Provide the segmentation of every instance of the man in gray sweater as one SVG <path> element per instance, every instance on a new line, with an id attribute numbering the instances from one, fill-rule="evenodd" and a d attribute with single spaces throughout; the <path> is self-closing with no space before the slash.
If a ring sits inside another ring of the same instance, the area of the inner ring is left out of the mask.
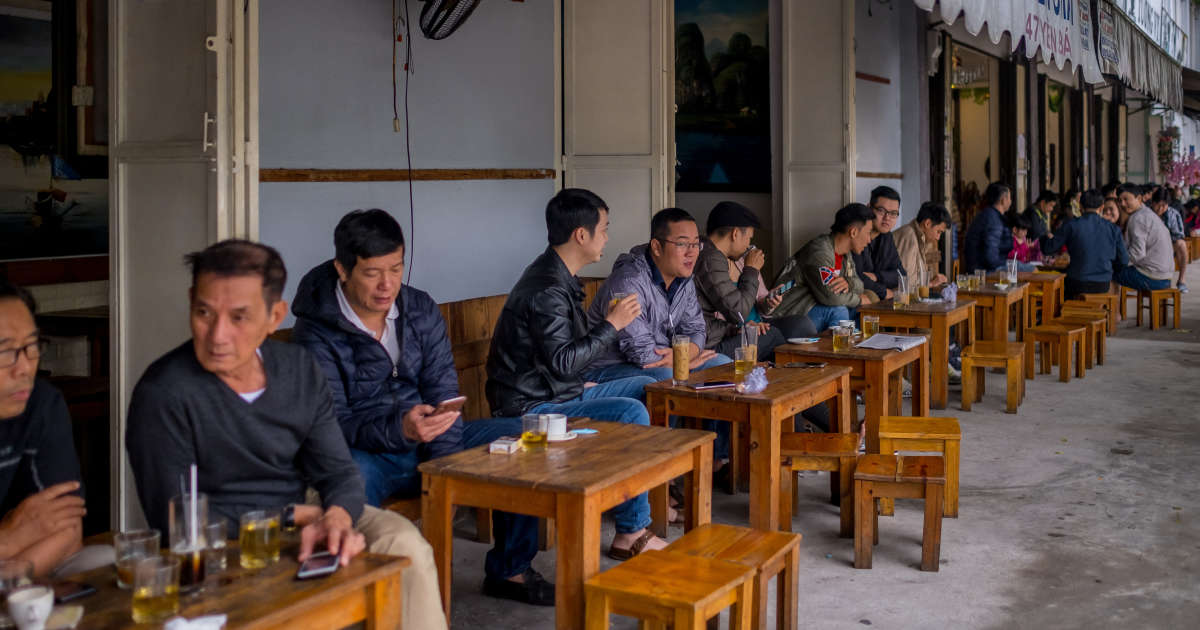
<path id="1" fill-rule="evenodd" d="M 345 563 L 361 551 L 409 556 L 413 563 L 403 574 L 404 627 L 445 629 L 431 548 L 411 522 L 399 515 L 365 506 L 364 486 L 333 412 L 333 401 L 324 374 L 303 347 L 267 339 L 285 317 L 288 307 L 281 297 L 287 274 L 277 250 L 251 241 L 226 240 L 187 257 L 192 271 L 190 322 L 193 337 L 154 362 L 137 383 L 131 400 L 125 441 L 143 510 L 150 525 L 166 533 L 168 505 L 193 462 L 198 468 L 198 489 L 209 497 L 210 519 L 225 519 L 234 533 L 240 514 L 256 509 L 280 509 L 284 526 L 300 527 L 300 562 L 322 545 Z M 316 490 L 320 505 L 305 504 L 308 487 Z"/>
<path id="2" fill-rule="evenodd" d="M 1118 197 L 1121 209 L 1126 218 L 1125 231 L 1125 243 L 1129 255 L 1130 265 L 1116 272 L 1115 279 L 1121 285 L 1138 290 L 1153 290 L 1169 288 L 1175 263 L 1170 235 L 1165 225 L 1156 213 L 1142 203 L 1137 185 L 1127 183 L 1118 188 Z"/>

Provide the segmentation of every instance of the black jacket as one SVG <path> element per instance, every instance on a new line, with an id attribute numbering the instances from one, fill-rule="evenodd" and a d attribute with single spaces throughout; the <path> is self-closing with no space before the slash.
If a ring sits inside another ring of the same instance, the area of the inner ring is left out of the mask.
<path id="1" fill-rule="evenodd" d="M 552 248 L 548 249 L 529 265 L 508 296 L 494 331 L 487 364 L 486 396 L 493 412 L 500 416 L 518 416 L 537 404 L 572 400 L 583 392 L 582 372 L 612 345 L 616 344 L 617 330 L 604 319 L 589 329 L 583 306 L 584 293 L 579 283 Z"/>
<path id="2" fill-rule="evenodd" d="M 1011 232 L 1005 225 L 1003 215 L 992 205 L 982 209 L 968 227 L 965 238 L 964 257 L 964 273 L 970 273 L 978 269 L 983 269 L 989 272 L 999 269 L 1005 264 L 1006 255 L 1012 248 Z"/>
<path id="3" fill-rule="evenodd" d="M 873 292 L 882 299 L 886 297 L 887 289 L 896 289 L 899 283 L 899 278 L 902 268 L 902 264 L 891 232 L 877 235 L 866 247 L 861 254 L 852 254 L 858 275 L 862 281 L 865 289 Z M 875 274 L 878 280 L 872 280 L 863 273 L 868 272 Z"/>
<path id="4" fill-rule="evenodd" d="M 428 294 L 407 285 L 403 285 L 396 302 L 400 315 L 396 320 L 396 332 L 402 359 L 394 365 L 382 344 L 355 326 L 341 314 L 335 291 L 338 277 L 332 260 L 315 267 L 300 282 L 292 308 L 297 320 L 291 340 L 305 347 L 317 361 L 326 377 L 333 396 L 335 413 L 350 448 L 371 452 L 406 452 L 418 446 L 402 435 L 402 416 L 418 403 L 433 405 L 458 395 L 457 375 L 444 321 L 436 304 Z M 462 422 L 461 417 L 445 432 L 424 446 L 423 459 L 436 457 L 461 450 Z"/>

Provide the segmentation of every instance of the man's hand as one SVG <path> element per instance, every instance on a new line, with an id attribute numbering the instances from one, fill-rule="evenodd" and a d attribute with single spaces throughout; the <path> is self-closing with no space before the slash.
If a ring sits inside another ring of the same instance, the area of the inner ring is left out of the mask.
<path id="1" fill-rule="evenodd" d="M 886 293 L 884 299 L 890 299 L 894 297 L 894 291 L 891 289 L 886 289 Z"/>
<path id="2" fill-rule="evenodd" d="M 766 322 L 748 322 L 747 325 L 753 326 L 757 329 L 760 334 L 766 332 L 770 329 L 771 325 Z"/>
<path id="3" fill-rule="evenodd" d="M 640 316 L 641 312 L 640 303 L 636 294 L 631 294 L 614 304 L 610 305 L 606 319 L 618 331 L 622 330 Z"/>
<path id="4" fill-rule="evenodd" d="M 311 556 L 316 544 L 323 541 L 327 549 L 330 553 L 338 556 L 342 566 L 348 565 L 350 559 L 365 549 L 365 539 L 362 534 L 354 530 L 352 520 L 348 512 L 339 506 L 331 506 L 321 518 L 301 528 L 301 539 L 298 560 L 303 562 Z"/>
<path id="5" fill-rule="evenodd" d="M 849 285 L 847 280 L 843 276 L 838 276 L 829 282 L 827 286 L 834 294 L 840 294 L 849 291 Z"/>
<path id="6" fill-rule="evenodd" d="M 429 405 L 419 404 L 410 409 L 402 418 L 402 429 L 404 437 L 409 440 L 424 443 L 432 441 L 446 431 L 455 421 L 460 414 L 456 410 L 434 415 L 435 408 Z"/>
<path id="7" fill-rule="evenodd" d="M 655 348 L 654 352 L 661 357 L 659 360 L 643 365 L 643 369 L 650 369 L 660 367 L 671 367 L 673 364 L 673 350 L 670 348 Z"/>
<path id="8" fill-rule="evenodd" d="M 17 541 L 26 535 L 39 538 L 77 523 L 86 513 L 84 499 L 71 493 L 79 489 L 80 485 L 78 481 L 69 481 L 54 485 L 27 497 L 5 515 L 0 522 L 0 530 Z"/>
<path id="9" fill-rule="evenodd" d="M 760 272 L 765 263 L 765 255 L 763 250 L 755 248 L 749 251 L 744 258 L 744 265 L 747 267 L 754 268 Z"/>
<path id="10" fill-rule="evenodd" d="M 870 291 L 864 291 L 860 297 L 860 302 L 863 304 L 871 304 L 877 302 L 878 298 Z"/>
<path id="11" fill-rule="evenodd" d="M 766 313 L 770 313 L 781 304 L 783 298 L 781 294 L 773 291 L 763 298 L 760 302 L 761 312 Z"/>
<path id="12" fill-rule="evenodd" d="M 872 272 L 862 272 L 862 275 L 872 280 L 877 282 L 878 281 L 878 277 Z"/>
<path id="13" fill-rule="evenodd" d="M 689 369 L 696 369 L 703 365 L 716 356 L 716 352 L 713 350 L 703 350 L 690 359 L 689 364 Z"/>
<path id="14" fill-rule="evenodd" d="M 932 283 L 935 286 L 945 285 L 948 281 L 947 277 L 943 274 L 939 273 L 934 276 Z"/>

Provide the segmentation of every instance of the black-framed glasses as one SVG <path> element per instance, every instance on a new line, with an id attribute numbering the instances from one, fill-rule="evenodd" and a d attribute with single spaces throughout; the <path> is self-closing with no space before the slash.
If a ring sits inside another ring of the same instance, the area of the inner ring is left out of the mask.
<path id="1" fill-rule="evenodd" d="M 703 241 L 698 240 L 696 241 L 685 241 L 687 240 L 669 241 L 665 240 L 660 242 L 671 244 L 675 246 L 676 248 L 684 250 L 695 250 L 699 251 L 703 249 Z"/>
<path id="2" fill-rule="evenodd" d="M 48 342 L 40 339 L 38 340 L 17 348 L 0 351 L 0 369 L 12 367 L 17 361 L 23 352 L 30 361 L 37 361 L 47 348 Z"/>
<path id="3" fill-rule="evenodd" d="M 881 214 L 889 218 L 893 218 L 894 219 L 900 216 L 900 210 L 889 211 L 881 207 L 876 207 L 872 209 L 878 214 Z"/>

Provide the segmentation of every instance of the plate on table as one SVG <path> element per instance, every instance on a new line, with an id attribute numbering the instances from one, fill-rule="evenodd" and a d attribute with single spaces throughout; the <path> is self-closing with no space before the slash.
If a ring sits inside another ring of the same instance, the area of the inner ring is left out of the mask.
<path id="1" fill-rule="evenodd" d="M 999 290 L 1005 290 L 1010 286 L 1008 283 L 1002 282 L 997 282 L 999 283 L 994 283 L 994 286 Z"/>
<path id="2" fill-rule="evenodd" d="M 806 344 L 817 343 L 820 339 L 816 337 L 798 337 L 794 338 L 787 338 L 788 343 L 797 344 Z"/>
<path id="3" fill-rule="evenodd" d="M 578 437 L 578 434 L 572 431 L 568 431 L 567 433 L 557 436 L 553 436 L 547 435 L 547 442 L 558 442 L 569 441 Z"/>

